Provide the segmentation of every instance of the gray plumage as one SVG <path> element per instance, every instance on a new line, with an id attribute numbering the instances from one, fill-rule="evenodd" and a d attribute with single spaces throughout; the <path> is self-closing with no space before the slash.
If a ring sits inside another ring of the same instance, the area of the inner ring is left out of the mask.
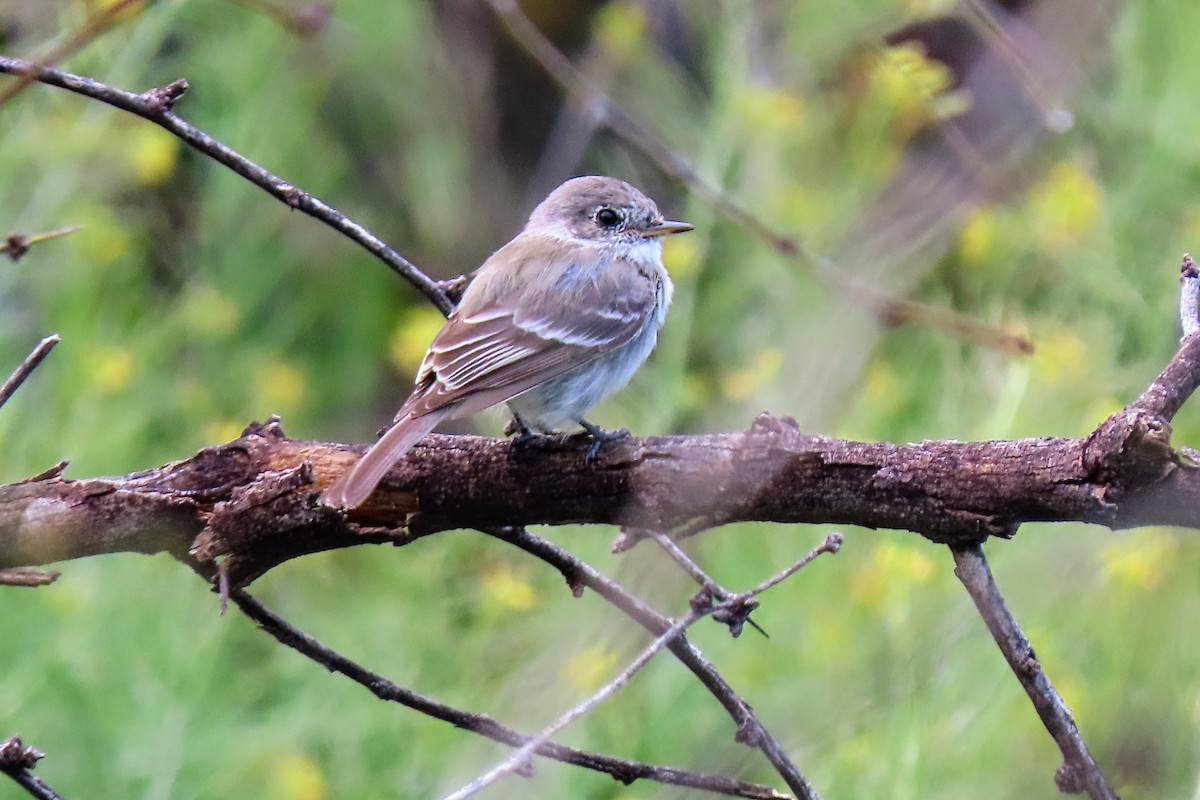
<path id="1" fill-rule="evenodd" d="M 481 265 L 458 305 L 431 344 L 417 375 L 414 391 L 400 409 L 390 430 L 355 464 L 322 494 L 322 502 L 337 507 L 355 507 L 365 500 L 395 462 L 444 418 L 468 415 L 507 401 L 522 423 L 543 434 L 581 422 L 585 413 L 606 395 L 625 385 L 653 348 L 671 298 L 672 284 L 661 262 L 660 235 L 691 230 L 685 223 L 664 221 L 655 204 L 633 186 L 609 177 L 582 177 L 565 182 L 534 210 L 524 230 Z"/>

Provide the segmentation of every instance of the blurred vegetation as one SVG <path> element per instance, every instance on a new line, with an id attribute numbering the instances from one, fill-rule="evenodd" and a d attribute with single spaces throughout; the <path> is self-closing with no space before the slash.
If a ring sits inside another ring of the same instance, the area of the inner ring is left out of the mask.
<path id="1" fill-rule="evenodd" d="M 558 90 L 509 42 L 482 2 L 343 0 L 302 34 L 279 18 L 306 5 L 160 0 L 135 6 L 63 66 L 123 88 L 142 90 L 185 75 L 192 87 L 177 110 L 212 135 L 364 223 L 438 278 L 469 271 L 516 230 L 538 196 L 570 174 L 613 173 L 640 185 L 698 231 L 669 243 L 666 257 L 679 291 L 658 352 L 631 387 L 598 410 L 595 422 L 650 433 L 738 430 L 765 408 L 826 434 L 898 440 L 1082 434 L 1141 390 L 1175 349 L 1176 264 L 1200 236 L 1197 74 L 1200 6 L 1181 2 L 1131 4 L 1087 53 L 1108 52 L 1070 103 L 1076 125 L 1028 154 L 1002 194 L 964 208 L 943 248 L 872 278 L 922 300 L 1029 333 L 1038 350 L 1032 358 L 994 352 L 919 326 L 886 329 L 675 184 L 618 139 L 562 112 Z M 402 398 L 439 317 L 369 255 L 136 118 L 37 84 L 0 108 L 0 234 L 86 226 L 0 268 L 0 365 L 14 365 L 44 333 L 60 331 L 64 342 L 0 415 L 3 480 L 17 480 L 68 457 L 71 476 L 119 474 L 183 457 L 275 412 L 293 436 L 368 441 Z M 168 558 L 125 555 L 76 562 L 47 590 L 0 589 L 0 737 L 17 733 L 49 754 L 39 773 L 68 798 L 258 797 L 270 800 L 436 796 L 483 771 L 504 749 L 378 700 L 267 639 Z M 617 99 L 771 225 L 834 257 L 894 176 L 921 127 L 979 103 L 912 45 L 880 46 L 884 34 L 947 3 L 886 0 L 833 4 L 613 2 L 528 3 L 530 14 Z M 1056 751 L 953 577 L 948 553 L 906 533 L 850 530 L 845 547 L 772 592 L 757 617 L 772 638 L 701 627 L 695 637 L 828 798 L 1052 798 Z M 324 554 L 282 567 L 254 588 L 293 622 L 392 678 L 451 703 L 533 730 L 611 675 L 646 639 L 593 596 L 572 600 L 555 573 L 484 537 L 465 531 L 422 540 L 410 547 Z M 989 544 L 997 578 L 1102 765 L 1127 799 L 1192 796 L 1200 775 L 1200 640 L 1190 632 L 1200 610 L 1200 552 L 1194 532 L 1028 525 L 1013 542 Z M 773 780 L 761 758 L 733 743 L 731 722 L 681 667 L 665 657 L 562 740 L 613 754 Z M 819 543 L 823 530 L 741 525 L 699 537 L 689 548 L 729 588 L 749 587 Z M 613 558 L 609 530 L 582 527 L 545 532 L 673 613 L 683 609 L 689 585 L 648 546 Z M 0 10 L 2 52 L 32 58 L 49 51 L 105 2 L 6 0 Z M 502 782 L 489 796 L 676 797 L 680 792 L 539 762 L 535 779 Z M 1200 442 L 1200 417 L 1188 406 L 1175 421 L 1177 442 Z M 478 419 L 476 429 L 497 433 L 501 416 Z"/>

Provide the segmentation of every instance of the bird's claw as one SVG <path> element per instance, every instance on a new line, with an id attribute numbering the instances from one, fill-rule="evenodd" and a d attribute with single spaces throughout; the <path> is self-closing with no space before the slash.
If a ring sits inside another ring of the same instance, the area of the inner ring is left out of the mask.
<path id="1" fill-rule="evenodd" d="M 606 431 L 581 419 L 580 424 L 591 436 L 593 440 L 585 452 L 584 459 L 585 465 L 590 465 L 599 453 L 605 443 L 622 439 L 631 435 L 629 429 L 623 428 L 612 431 Z"/>

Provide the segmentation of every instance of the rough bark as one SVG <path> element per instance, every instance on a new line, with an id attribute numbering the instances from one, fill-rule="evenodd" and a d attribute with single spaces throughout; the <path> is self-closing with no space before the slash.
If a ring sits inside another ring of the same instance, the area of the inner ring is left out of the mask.
<path id="1" fill-rule="evenodd" d="M 913 531 L 935 541 L 965 546 L 992 536 L 1010 537 L 1022 522 L 1079 520 L 1119 528 L 1158 523 L 1200 528 L 1200 472 L 1170 446 L 1168 422 L 1145 405 L 1154 399 L 1150 390 L 1138 403 L 1106 420 L 1090 437 L 977 442 L 930 441 L 906 445 L 849 441 L 802 433 L 790 420 L 762 414 L 745 433 L 635 438 L 607 444 L 597 461 L 584 465 L 585 438 L 547 438 L 515 451 L 504 441 L 471 436 L 429 436 L 399 463 L 369 502 L 345 516 L 316 502 L 316 496 L 363 448 L 287 439 L 277 420 L 251 426 L 238 440 L 202 451 L 189 459 L 120 478 L 67 481 L 56 474 L 0 488 L 0 570 L 110 552 L 167 552 L 202 565 L 218 564 L 235 586 L 246 584 L 281 562 L 304 554 L 365 543 L 402 542 L 450 528 L 538 524 L 601 523 L 662 530 L 713 526 L 738 521 L 832 523 Z"/>

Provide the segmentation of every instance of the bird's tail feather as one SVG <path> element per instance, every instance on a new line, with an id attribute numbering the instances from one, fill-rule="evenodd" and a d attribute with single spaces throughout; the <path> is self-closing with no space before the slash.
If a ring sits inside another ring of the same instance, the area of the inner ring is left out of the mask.
<path id="1" fill-rule="evenodd" d="M 443 407 L 419 416 L 402 418 L 394 425 L 354 464 L 321 494 L 320 500 L 323 504 L 340 508 L 353 508 L 365 501 L 389 470 L 414 445 L 428 433 L 450 412 L 451 407 Z"/>

